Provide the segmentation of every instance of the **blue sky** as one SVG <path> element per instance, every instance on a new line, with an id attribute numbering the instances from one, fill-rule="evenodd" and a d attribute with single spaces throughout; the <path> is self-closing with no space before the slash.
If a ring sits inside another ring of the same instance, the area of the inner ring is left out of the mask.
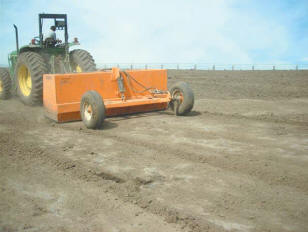
<path id="1" fill-rule="evenodd" d="M 78 37 L 81 44 L 80 48 L 86 49 L 92 53 L 97 63 L 206 63 L 229 64 L 280 64 L 284 63 L 297 64 L 308 64 L 308 0 L 273 0 L 269 1 L 263 0 L 149 0 L 86 0 L 0 0 L 0 64 L 7 64 L 7 54 L 15 48 L 15 41 L 13 23 L 19 27 L 20 45 L 28 44 L 32 38 L 38 34 L 38 13 L 68 13 L 70 39 Z M 62 32 L 58 32 L 59 37 Z"/>

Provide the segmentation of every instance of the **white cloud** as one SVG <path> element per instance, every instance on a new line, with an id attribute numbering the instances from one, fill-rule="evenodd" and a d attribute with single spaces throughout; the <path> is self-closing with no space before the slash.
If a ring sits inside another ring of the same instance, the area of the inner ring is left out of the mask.
<path id="1" fill-rule="evenodd" d="M 230 14 L 230 10 L 227 1 L 133 1 L 121 1 L 105 2 L 97 0 L 93 1 L 91 5 L 87 4 L 83 1 L 79 1 L 76 5 L 83 9 L 86 12 L 81 21 L 94 31 L 95 35 L 92 42 L 88 41 L 87 46 L 91 49 L 98 60 L 105 62 L 202 62 L 230 62 L 235 59 L 238 62 L 251 62 L 247 53 L 236 43 L 224 35 L 224 28 Z"/>
<path id="2" fill-rule="evenodd" d="M 110 1 L 106 0 L 70 0 L 66 1 L 56 0 L 51 4 L 46 0 L 34 0 L 30 6 L 21 12 L 21 6 L 17 4 L 6 10 L 6 15 L 11 17 L 8 21 L 10 29 L 0 20 L 0 24 L 6 32 L 11 30 L 10 35 L 12 45 L 10 49 L 14 48 L 14 38 L 11 26 L 14 20 L 21 27 L 21 44 L 27 43 L 37 32 L 37 16 L 38 12 L 59 13 L 68 13 L 70 38 L 78 37 L 83 47 L 93 54 L 98 63 L 117 63 L 171 62 L 240 63 L 270 62 L 274 60 L 284 60 L 284 57 L 290 46 L 289 30 L 286 26 L 274 17 L 264 17 L 263 13 L 254 9 L 252 0 L 252 6 L 239 8 L 234 6 L 244 3 L 238 0 L 193 0 L 189 1 L 181 0 L 133 0 L 129 1 L 121 0 Z M 0 63 L 4 62 L 1 54 Z"/>
<path id="3" fill-rule="evenodd" d="M 303 62 L 308 62 L 308 57 L 305 57 L 300 60 Z"/>

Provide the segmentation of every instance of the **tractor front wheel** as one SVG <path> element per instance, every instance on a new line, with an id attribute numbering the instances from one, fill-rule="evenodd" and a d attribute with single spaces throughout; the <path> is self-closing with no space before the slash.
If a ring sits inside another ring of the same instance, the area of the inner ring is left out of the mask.
<path id="1" fill-rule="evenodd" d="M 42 102 L 43 74 L 47 73 L 47 67 L 44 60 L 42 56 L 37 53 L 33 52 L 24 52 L 19 55 L 16 65 L 15 70 L 15 78 L 17 89 L 17 93 L 23 103 L 27 105 L 40 105 Z"/>
<path id="2" fill-rule="evenodd" d="M 90 53 L 85 50 L 79 49 L 77 49 L 70 52 L 70 60 L 71 68 L 73 72 L 91 72 L 96 71 L 96 66 L 93 58 Z"/>
<path id="3" fill-rule="evenodd" d="M 1 67 L 0 72 L 0 99 L 4 100 L 9 98 L 10 97 L 11 85 L 11 81 L 9 73 L 7 70 L 8 69 L 2 69 Z"/>

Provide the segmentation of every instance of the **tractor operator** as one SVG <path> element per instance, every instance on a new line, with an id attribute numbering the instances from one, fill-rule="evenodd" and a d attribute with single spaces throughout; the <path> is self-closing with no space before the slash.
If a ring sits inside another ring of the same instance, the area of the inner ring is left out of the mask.
<path id="1" fill-rule="evenodd" d="M 56 32 L 56 27 L 55 26 L 51 26 L 50 29 L 49 33 L 46 35 L 45 40 L 49 38 L 55 41 L 56 41 L 56 35 L 55 30 Z"/>

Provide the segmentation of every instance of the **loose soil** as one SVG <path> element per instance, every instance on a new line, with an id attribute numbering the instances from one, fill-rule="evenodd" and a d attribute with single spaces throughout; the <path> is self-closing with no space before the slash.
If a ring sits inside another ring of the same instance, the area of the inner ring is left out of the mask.
<path id="1" fill-rule="evenodd" d="M 0 101 L 0 231 L 6 232 L 13 231 L 136 232 L 177 231 L 181 232 L 222 231 L 291 231 L 304 232 L 308 230 L 308 71 L 190 71 L 172 70 L 167 72 L 169 85 L 179 81 L 187 81 L 195 93 L 195 107 L 187 117 L 176 117 L 170 111 L 146 113 L 120 117 L 107 118 L 101 130 L 87 130 L 81 122 L 58 124 L 44 118 L 43 107 L 27 107 L 14 98 L 7 101 Z"/>

